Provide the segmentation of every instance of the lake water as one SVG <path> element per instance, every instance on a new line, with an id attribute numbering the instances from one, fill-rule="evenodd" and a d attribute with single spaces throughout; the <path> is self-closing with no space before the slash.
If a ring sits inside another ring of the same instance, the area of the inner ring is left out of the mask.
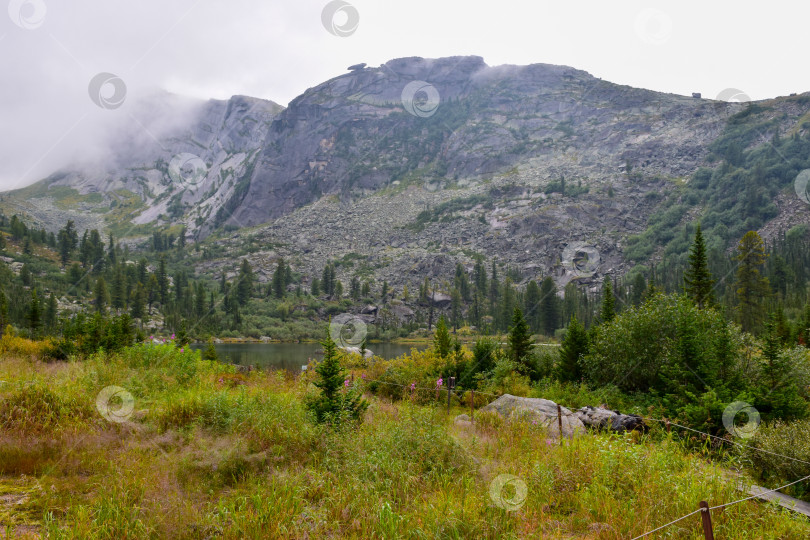
<path id="1" fill-rule="evenodd" d="M 302 366 L 307 364 L 310 358 L 319 360 L 323 358 L 322 348 L 319 343 L 225 343 L 214 344 L 221 361 L 242 365 L 251 365 L 263 369 L 282 369 L 292 372 L 300 372 Z M 413 347 L 418 350 L 424 350 L 429 345 L 423 344 L 418 345 L 385 343 L 369 344 L 368 348 L 377 356 L 387 359 L 391 359 L 409 353 Z M 192 349 L 204 349 L 206 344 L 191 344 Z"/>

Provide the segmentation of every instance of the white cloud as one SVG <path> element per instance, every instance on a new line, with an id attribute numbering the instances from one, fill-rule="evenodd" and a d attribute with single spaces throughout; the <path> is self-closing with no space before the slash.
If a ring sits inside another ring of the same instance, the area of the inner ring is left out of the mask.
<path id="1" fill-rule="evenodd" d="M 488 2 L 468 0 L 350 0 L 361 16 L 357 32 L 346 38 L 329 34 L 320 23 L 325 0 L 229 0 L 124 1 L 120 0 L 39 0 L 48 8 L 38 28 L 26 30 L 0 14 L 0 114 L 4 134 L 0 150 L 0 190 L 35 182 L 69 160 L 104 152 L 103 137 L 111 122 L 130 121 L 128 105 L 155 87 L 200 98 L 226 98 L 234 94 L 258 96 L 285 104 L 306 89 L 343 72 L 346 66 L 363 61 L 373 66 L 400 56 L 436 57 L 463 54 L 482 55 L 490 65 L 540 62 L 571 65 L 613 82 L 682 94 L 698 91 L 711 98 L 727 87 L 739 88 L 756 100 L 810 89 L 810 77 L 798 60 L 808 6 L 777 0 L 768 4 L 634 0 L 618 2 L 583 0 L 579 2 L 507 0 Z M 88 81 L 100 71 L 118 74 L 127 84 L 127 103 L 118 110 L 103 110 L 92 103 L 87 92 Z M 638 15 L 647 8 L 667 15 L 664 26 L 654 18 L 639 36 Z M 18 1 L 28 18 L 36 14 L 32 1 Z"/>

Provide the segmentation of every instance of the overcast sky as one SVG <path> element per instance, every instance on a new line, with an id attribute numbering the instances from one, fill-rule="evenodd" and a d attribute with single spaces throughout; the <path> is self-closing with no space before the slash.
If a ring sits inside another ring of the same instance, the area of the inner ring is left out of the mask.
<path id="1" fill-rule="evenodd" d="M 72 158 L 99 147 L 105 124 L 125 114 L 125 106 L 118 108 L 113 84 L 104 86 L 107 110 L 92 101 L 87 90 L 91 80 L 99 73 L 114 73 L 126 86 L 126 104 L 155 88 L 201 98 L 226 98 L 238 93 L 270 99 L 284 105 L 309 87 L 345 72 L 346 66 L 363 61 L 374 67 L 392 58 L 408 56 L 435 57 L 472 54 L 482 56 L 489 65 L 543 63 L 570 65 L 612 82 L 680 94 L 699 92 L 712 99 L 728 88 L 739 89 L 754 100 L 810 90 L 810 72 L 805 63 L 808 5 L 804 2 L 699 1 L 511 0 L 351 0 L 348 6 L 331 5 L 335 17 L 324 17 L 325 0 L 2 0 L 9 4 L 7 17 L 0 13 L 0 113 L 3 131 L 0 149 L 0 189 L 11 189 L 35 182 Z"/>

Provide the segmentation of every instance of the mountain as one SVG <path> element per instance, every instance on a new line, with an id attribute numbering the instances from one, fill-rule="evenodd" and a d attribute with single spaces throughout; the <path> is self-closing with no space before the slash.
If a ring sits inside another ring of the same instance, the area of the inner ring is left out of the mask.
<path id="1" fill-rule="evenodd" d="M 171 95 L 143 105 L 151 119 L 120 134 L 121 143 L 103 166 L 64 169 L 30 187 L 3 195 L 3 205 L 55 230 L 70 216 L 106 227 L 137 245 L 149 232 L 183 225 L 189 240 L 226 239 L 228 250 L 221 259 L 200 261 L 197 270 L 213 274 L 246 252 L 262 280 L 269 278 L 275 259 L 282 255 L 303 275 L 316 275 L 328 260 L 346 261 L 340 271 L 400 284 L 419 282 L 424 275 L 449 276 L 458 260 L 469 268 L 478 254 L 513 267 L 517 282 L 552 274 L 560 288 L 574 278 L 597 285 L 604 276 L 662 257 L 676 232 L 706 212 L 710 187 L 692 181 L 730 163 L 729 151 L 744 156 L 783 134 L 805 137 L 810 97 L 804 94 L 746 105 L 667 94 L 610 83 L 573 68 L 543 64 L 489 67 L 479 56 L 434 59 L 401 58 L 375 68 L 353 66 L 351 71 L 308 90 L 284 108 L 270 101 L 238 96 L 225 101 L 190 103 Z M 806 207 L 792 201 L 781 206 L 790 209 L 790 224 L 810 221 Z M 762 212 L 762 228 L 785 213 Z M 156 137 L 146 137 L 154 121 L 162 124 Z M 736 217 L 727 216 L 726 230 L 734 229 Z M 723 196 L 737 197 L 733 181 Z"/>

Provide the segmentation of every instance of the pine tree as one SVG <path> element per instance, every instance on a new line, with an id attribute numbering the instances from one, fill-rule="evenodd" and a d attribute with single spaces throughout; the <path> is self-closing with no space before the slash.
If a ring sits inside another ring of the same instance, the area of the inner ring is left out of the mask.
<path id="1" fill-rule="evenodd" d="M 355 276 L 353 276 L 350 283 L 350 297 L 356 302 L 360 300 L 361 289 L 361 285 L 359 279 Z"/>
<path id="2" fill-rule="evenodd" d="M 515 306 L 507 339 L 509 346 L 509 354 L 511 359 L 518 364 L 527 364 L 534 343 L 528 326 L 519 307 Z"/>
<path id="3" fill-rule="evenodd" d="M 388 294 L 389 290 L 389 286 L 386 280 L 384 280 L 381 291 L 381 302 L 384 304 L 386 301 Z"/>
<path id="4" fill-rule="evenodd" d="M 161 306 L 166 307 L 168 300 L 168 278 L 166 270 L 166 261 L 164 256 L 160 259 L 156 276 L 157 288 L 157 296 L 160 302 Z"/>
<path id="5" fill-rule="evenodd" d="M 470 301 L 470 286 L 466 271 L 460 262 L 456 264 L 454 280 L 454 287 L 458 289 L 461 295 L 462 299 L 466 302 Z"/>
<path id="6" fill-rule="evenodd" d="M 489 293 L 489 299 L 491 306 L 495 306 L 498 300 L 500 284 L 498 277 L 496 264 L 493 259 L 491 269 L 491 275 Z"/>
<path id="7" fill-rule="evenodd" d="M 647 285 L 643 275 L 640 273 L 636 273 L 631 286 L 630 301 L 631 305 L 639 305 L 643 300 L 644 295 Z"/>
<path id="8" fill-rule="evenodd" d="M 781 353 L 779 341 L 779 337 L 776 331 L 775 322 L 772 317 L 765 325 L 765 335 L 762 350 L 762 355 L 765 361 L 762 370 L 763 377 L 755 405 L 757 409 L 769 415 L 770 419 L 778 418 L 788 420 L 805 417 L 807 413 L 807 408 L 801 396 L 796 382 L 792 377 L 792 370 L 790 364 Z"/>
<path id="9" fill-rule="evenodd" d="M 603 290 L 602 304 L 600 316 L 602 323 L 610 323 L 615 317 L 615 304 L 610 277 L 606 276 L 604 281 Z"/>
<path id="10" fill-rule="evenodd" d="M 236 298 L 240 306 L 244 306 L 249 300 L 253 292 L 253 284 L 254 278 L 252 269 L 247 259 L 243 259 L 240 268 L 238 279 L 236 286 Z"/>
<path id="11" fill-rule="evenodd" d="M 713 305 L 714 301 L 713 289 L 714 281 L 709 270 L 705 245 L 702 234 L 700 224 L 698 224 L 696 228 L 695 238 L 690 250 L 689 259 L 689 266 L 684 274 L 685 292 L 700 309 Z"/>
<path id="12" fill-rule="evenodd" d="M 343 298 L 343 285 L 341 281 L 339 280 L 335 280 L 334 283 L 334 298 L 338 299 L 339 300 Z"/>
<path id="13" fill-rule="evenodd" d="M 487 283 L 488 281 L 486 268 L 481 257 L 477 257 L 473 273 L 473 278 L 475 283 L 475 287 L 483 298 L 487 293 Z"/>
<path id="14" fill-rule="evenodd" d="M 458 289 L 454 288 L 451 293 L 451 322 L 453 329 L 453 333 L 456 333 L 457 329 L 462 326 L 463 322 L 462 317 L 462 295 Z"/>
<path id="15" fill-rule="evenodd" d="M 130 314 L 133 319 L 142 319 L 144 315 L 145 293 L 142 285 L 139 283 L 133 292 L 130 303 Z"/>
<path id="16" fill-rule="evenodd" d="M 751 230 L 743 236 L 738 245 L 736 259 L 739 264 L 737 270 L 735 287 L 738 304 L 738 320 L 744 330 L 750 332 L 760 327 L 764 319 L 765 309 L 764 301 L 770 294 L 770 286 L 767 278 L 762 276 L 760 270 L 765 262 L 764 242 L 757 232 Z"/>
<path id="17" fill-rule="evenodd" d="M 320 379 L 313 383 L 321 392 L 317 398 L 310 398 L 307 403 L 307 407 L 315 416 L 317 422 L 322 423 L 339 424 L 343 421 L 359 421 L 367 408 L 368 404 L 357 390 L 353 388 L 343 391 L 347 379 L 346 374 L 341 365 L 337 348 L 327 329 L 325 341 L 321 342 L 324 352 L 324 358 L 317 366 L 315 370 Z"/>
<path id="18" fill-rule="evenodd" d="M 320 295 L 321 291 L 320 285 L 320 281 L 317 277 L 313 277 L 311 283 L 311 287 L 310 292 L 313 297 L 316 297 Z"/>
<path id="19" fill-rule="evenodd" d="M 500 295 L 500 313 L 496 313 L 497 328 L 501 331 L 508 331 L 515 307 L 517 306 L 517 297 L 515 289 L 512 284 L 511 278 L 507 275 L 502 285 L 502 289 Z"/>
<path id="20" fill-rule="evenodd" d="M 546 277 L 543 281 L 539 291 L 541 299 L 540 302 L 540 315 L 539 319 L 540 325 L 540 331 L 547 336 L 553 336 L 555 331 L 559 325 L 560 314 L 559 301 L 556 294 L 556 285 L 551 277 Z"/>
<path id="21" fill-rule="evenodd" d="M 58 313 L 58 306 L 56 298 L 52 291 L 48 298 L 48 301 L 45 308 L 44 319 L 45 326 L 49 332 L 55 332 Z"/>
<path id="22" fill-rule="evenodd" d="M 570 322 L 564 336 L 559 352 L 560 359 L 557 371 L 558 378 L 563 381 L 579 381 L 582 377 L 582 370 L 580 364 L 580 359 L 588 353 L 588 335 L 586 330 L 582 324 L 578 321 L 575 315 L 572 315 Z"/>
<path id="23" fill-rule="evenodd" d="M 277 267 L 273 275 L 272 282 L 272 287 L 274 296 L 279 299 L 284 297 L 286 290 L 286 278 L 287 274 L 284 259 L 280 258 L 277 264 Z"/>
<path id="24" fill-rule="evenodd" d="M 203 352 L 202 357 L 205 360 L 214 362 L 220 360 L 212 337 L 208 337 L 207 344 Z"/>
<path id="25" fill-rule="evenodd" d="M 533 333 L 540 333 L 541 327 L 541 306 L 540 308 L 541 295 L 540 288 L 535 280 L 531 280 L 528 284 L 526 289 L 524 310 L 526 314 L 526 318 L 530 328 Z"/>
<path id="26" fill-rule="evenodd" d="M 94 298 L 95 308 L 97 312 L 102 312 L 104 311 L 109 299 L 109 296 L 105 281 L 103 277 L 99 277 L 96 282 L 94 290 Z"/>
<path id="27" fill-rule="evenodd" d="M 434 336 L 434 350 L 437 355 L 442 358 L 447 358 L 451 352 L 452 346 L 451 338 L 443 314 L 436 324 L 436 328 Z"/>
<path id="28" fill-rule="evenodd" d="M 31 292 L 31 302 L 28 311 L 27 318 L 31 335 L 36 336 L 38 330 L 41 325 L 41 319 L 42 315 L 40 302 L 35 288 Z"/>
<path id="29" fill-rule="evenodd" d="M 126 300 L 125 289 L 124 276 L 120 265 L 116 265 L 113 277 L 112 292 L 112 306 L 117 309 L 121 309 L 125 307 Z"/>

